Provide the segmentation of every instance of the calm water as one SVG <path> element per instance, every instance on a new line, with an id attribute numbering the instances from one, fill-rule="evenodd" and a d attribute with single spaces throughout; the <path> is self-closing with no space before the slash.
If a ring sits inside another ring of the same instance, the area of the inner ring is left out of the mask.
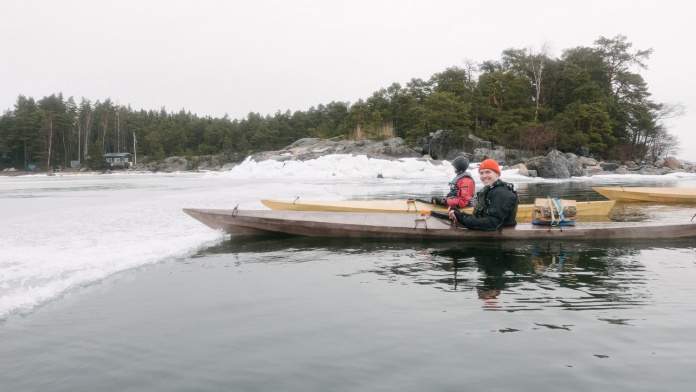
<path id="1" fill-rule="evenodd" d="M 220 207 L 261 208 L 259 198 L 368 198 L 439 192 L 445 188 L 435 179 L 271 179 L 192 175 L 148 176 L 0 179 L 0 206 L 5 224 L 0 230 L 3 251 L 0 260 L 0 389 L 9 391 L 128 390 L 320 391 L 601 390 L 688 391 L 694 387 L 696 362 L 696 295 L 692 289 L 696 276 L 696 245 L 693 240 L 672 240 L 570 243 L 538 242 L 485 243 L 369 241 L 256 236 L 230 237 L 207 228 L 180 212 L 182 207 Z M 633 178 L 616 176 L 598 179 L 562 182 L 517 180 L 524 199 L 549 194 L 563 197 L 599 199 L 590 186 L 619 183 L 641 185 L 654 181 L 661 186 L 693 186 L 693 178 Z M 631 204 L 618 206 L 612 214 L 616 220 L 688 219 L 696 212 L 693 206 L 656 206 Z"/>

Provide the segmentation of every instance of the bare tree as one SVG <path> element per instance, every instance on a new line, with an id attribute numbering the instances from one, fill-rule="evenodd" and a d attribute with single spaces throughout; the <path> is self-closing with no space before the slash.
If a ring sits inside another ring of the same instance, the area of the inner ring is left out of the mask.
<path id="1" fill-rule="evenodd" d="M 678 102 L 674 104 L 661 104 L 660 109 L 656 113 L 655 121 L 657 121 L 670 119 L 683 116 L 686 112 L 686 106 L 682 102 Z"/>
<path id="2" fill-rule="evenodd" d="M 665 157 L 671 154 L 675 154 L 679 151 L 678 144 L 679 146 L 679 141 L 677 137 L 669 133 L 664 126 L 660 125 L 658 132 L 651 139 L 647 147 L 648 149 L 647 154 L 651 157 L 653 161 L 660 157 Z"/>
<path id="3" fill-rule="evenodd" d="M 52 112 L 48 112 L 46 121 L 47 121 L 48 138 L 47 159 L 47 171 L 51 171 L 50 161 L 51 159 L 52 140 L 53 136 L 54 113 Z"/>
<path id="4" fill-rule="evenodd" d="M 537 53 L 533 53 L 532 49 L 528 48 L 527 54 L 529 68 L 532 73 L 535 90 L 535 121 L 537 121 L 541 98 L 542 86 L 542 75 L 546 59 L 550 50 L 548 42 L 544 42 L 539 52 Z"/>
<path id="5" fill-rule="evenodd" d="M 474 74 L 478 72 L 478 68 L 476 62 L 475 62 L 471 59 L 468 58 L 464 60 L 464 68 L 466 75 L 467 79 L 467 83 L 472 83 L 474 78 Z"/>

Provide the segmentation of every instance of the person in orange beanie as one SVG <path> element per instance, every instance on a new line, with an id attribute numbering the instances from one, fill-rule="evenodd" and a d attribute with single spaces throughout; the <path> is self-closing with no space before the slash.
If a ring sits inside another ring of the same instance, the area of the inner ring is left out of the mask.
<path id="1" fill-rule="evenodd" d="M 488 158 L 490 159 L 486 159 L 479 165 L 478 170 L 480 174 L 482 170 L 488 169 L 496 173 L 497 173 L 498 177 L 501 176 L 501 172 L 498 163 L 493 159 Z"/>
<path id="2" fill-rule="evenodd" d="M 480 179 L 485 187 L 477 193 L 475 201 L 473 215 L 453 210 L 449 210 L 449 218 L 457 221 L 468 229 L 477 230 L 498 230 L 504 227 L 516 226 L 516 217 L 519 200 L 517 193 L 513 185 L 500 180 L 501 172 L 498 163 L 492 159 L 485 159 L 478 167 Z"/>

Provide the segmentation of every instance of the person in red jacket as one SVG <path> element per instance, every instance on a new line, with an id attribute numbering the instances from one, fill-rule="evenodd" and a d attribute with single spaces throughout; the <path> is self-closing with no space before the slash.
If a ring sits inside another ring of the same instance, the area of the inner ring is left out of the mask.
<path id="1" fill-rule="evenodd" d="M 473 214 L 450 209 L 448 218 L 455 220 L 468 229 L 475 230 L 502 230 L 502 227 L 512 227 L 517 224 L 516 219 L 519 202 L 518 194 L 513 184 L 504 182 L 500 179 L 501 171 L 497 162 L 492 159 L 485 159 L 478 167 L 481 181 L 485 187 L 476 195 Z"/>
<path id="2" fill-rule="evenodd" d="M 450 209 L 456 209 L 466 207 L 473 198 L 475 185 L 473 177 L 467 172 L 469 162 L 467 158 L 463 156 L 458 156 L 452 161 L 452 165 L 456 174 L 453 180 L 449 183 L 450 191 L 446 197 L 435 197 L 431 199 L 432 204 L 446 206 Z"/>

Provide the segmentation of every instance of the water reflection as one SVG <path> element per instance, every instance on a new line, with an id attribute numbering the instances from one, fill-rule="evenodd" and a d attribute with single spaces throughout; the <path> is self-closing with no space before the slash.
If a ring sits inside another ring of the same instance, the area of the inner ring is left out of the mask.
<path id="1" fill-rule="evenodd" d="M 632 202 L 618 201 L 612 209 L 609 216 L 612 221 L 643 221 L 670 220 L 679 219 L 688 220 L 693 217 L 696 212 L 696 205 L 692 203 L 677 203 L 661 204 L 642 202 Z"/>
<path id="2" fill-rule="evenodd" d="M 647 284 L 653 278 L 646 268 L 647 264 L 655 261 L 656 254 L 667 257 L 672 248 L 694 248 L 693 241 L 689 239 L 642 241 L 602 241 L 571 243 L 555 242 L 509 242 L 474 244 L 456 242 L 410 243 L 390 241 L 335 239 L 322 239 L 303 237 L 275 237 L 261 236 L 230 240 L 203 253 L 232 253 L 239 262 L 328 263 L 341 267 L 336 275 L 376 284 L 410 284 L 431 287 L 447 295 L 461 295 L 465 300 L 480 300 L 482 309 L 512 312 L 558 308 L 571 311 L 621 309 L 645 306 L 653 298 Z M 607 323 L 630 324 L 631 320 L 607 317 Z"/>
<path id="3" fill-rule="evenodd" d="M 438 261 L 441 268 L 450 272 L 452 277 L 451 291 L 476 292 L 476 298 L 483 300 L 483 309 L 512 311 L 539 310 L 548 307 L 558 307 L 568 310 L 623 308 L 643 305 L 650 294 L 643 290 L 645 281 L 644 265 L 635 261 L 640 260 L 641 248 L 629 247 L 601 247 L 590 244 L 538 243 L 524 244 L 507 244 L 493 246 L 435 250 L 431 251 L 431 256 Z"/>

